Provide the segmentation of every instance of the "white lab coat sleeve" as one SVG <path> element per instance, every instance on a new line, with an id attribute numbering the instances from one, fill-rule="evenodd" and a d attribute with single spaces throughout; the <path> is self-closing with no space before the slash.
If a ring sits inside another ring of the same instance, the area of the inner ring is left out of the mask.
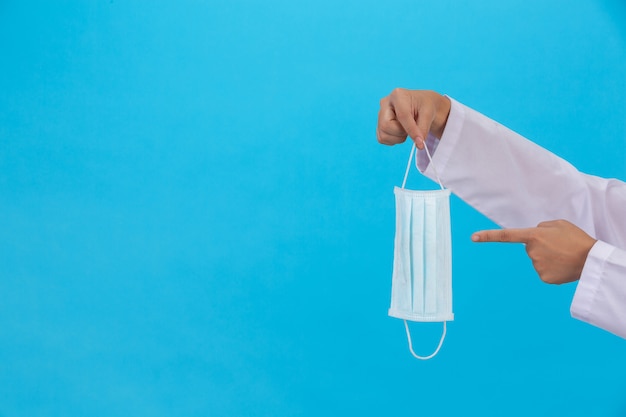
<path id="1" fill-rule="evenodd" d="M 533 227 L 543 221 L 562 219 L 568 220 L 602 242 L 592 249 L 577 288 L 572 305 L 572 314 L 576 317 L 626 338 L 626 252 L 617 248 L 626 249 L 626 183 L 617 180 L 601 178 L 581 173 L 569 163 L 489 118 L 451 99 L 452 105 L 447 124 L 441 140 L 428 136 L 427 145 L 433 152 L 433 164 L 429 164 L 422 150 L 418 154 L 418 164 L 424 174 L 435 181 L 435 168 L 445 187 L 502 227 Z M 609 255 L 604 244 L 612 249 Z M 593 298 L 600 295 L 605 298 Z"/>
<path id="2" fill-rule="evenodd" d="M 570 310 L 573 317 L 609 331 L 626 339 L 626 286 L 624 282 L 626 278 L 626 252 L 602 241 L 597 241 L 589 253 L 578 284 Z"/>

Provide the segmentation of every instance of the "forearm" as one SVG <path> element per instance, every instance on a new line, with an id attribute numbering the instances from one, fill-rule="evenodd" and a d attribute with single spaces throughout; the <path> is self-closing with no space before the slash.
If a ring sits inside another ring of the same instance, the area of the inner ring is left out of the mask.
<path id="1" fill-rule="evenodd" d="M 465 201 L 503 227 L 532 227 L 545 220 L 562 219 L 568 220 L 594 236 L 593 207 L 584 174 L 580 173 L 569 163 L 496 122 L 453 100 L 451 111 L 434 159 L 434 164 L 444 184 Z M 433 169 L 423 166 L 426 176 L 434 177 Z"/>

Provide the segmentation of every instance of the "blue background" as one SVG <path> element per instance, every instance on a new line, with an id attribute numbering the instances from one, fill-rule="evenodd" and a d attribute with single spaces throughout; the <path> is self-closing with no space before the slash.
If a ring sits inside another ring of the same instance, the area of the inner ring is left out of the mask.
<path id="1" fill-rule="evenodd" d="M 401 182 L 410 146 L 383 147 L 374 139 L 379 99 L 396 87 L 435 89 L 481 111 L 567 159 L 584 172 L 626 179 L 626 7 L 619 0 L 354 1 L 89 1 L 48 2 L 0 1 L 0 416 L 306 416 L 337 415 L 626 416 L 625 340 L 568 317 L 575 285 L 549 286 L 540 282 L 520 245 L 472 245 L 470 233 L 494 225 L 454 196 L 452 203 L 455 316 L 440 354 L 429 362 L 416 361 L 408 352 L 402 321 L 386 316 L 390 298 L 394 224 L 393 186 Z M 424 354 L 433 349 L 441 332 L 438 324 L 414 325 L 415 348 Z M 411 187 L 434 188 L 435 184 L 413 172 Z"/>

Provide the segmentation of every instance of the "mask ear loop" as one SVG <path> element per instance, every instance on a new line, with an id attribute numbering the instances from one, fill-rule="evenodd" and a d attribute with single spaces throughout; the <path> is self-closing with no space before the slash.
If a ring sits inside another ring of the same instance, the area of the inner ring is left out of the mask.
<path id="1" fill-rule="evenodd" d="M 403 183 L 401 188 L 404 189 L 405 187 L 408 176 L 410 170 L 411 164 L 413 157 L 416 148 L 414 143 L 413 143 L 410 154 L 409 158 L 405 172 Z M 416 164 L 417 162 L 417 157 L 416 159 Z"/>
<path id="2" fill-rule="evenodd" d="M 420 360 L 427 360 L 432 358 L 438 354 L 445 338 L 447 330 L 446 321 L 443 322 L 443 332 L 439 343 L 434 353 L 425 357 L 417 355 L 413 350 L 411 337 L 409 327 L 407 321 L 403 320 L 405 325 L 410 353 L 416 358 Z M 402 186 L 404 190 L 413 157 L 416 152 L 416 147 L 414 142 L 410 154 Z M 432 165 L 435 176 L 442 190 L 445 189 L 439 176 L 435 166 L 433 163 L 431 155 L 428 148 L 424 142 L 424 147 L 431 165 Z M 415 167 L 419 170 L 418 162 L 416 156 L 415 161 Z"/>
<path id="3" fill-rule="evenodd" d="M 410 332 L 408 324 L 406 320 L 403 320 L 404 322 L 408 340 L 409 348 L 412 355 L 416 358 L 420 360 L 427 360 L 432 358 L 437 355 L 444 341 L 446 334 L 446 321 L 443 322 L 443 330 L 441 338 L 439 343 L 434 353 L 430 355 L 423 357 L 416 354 L 413 349 L 412 344 Z"/>
<path id="4" fill-rule="evenodd" d="M 416 153 L 416 148 L 415 143 L 413 143 L 405 172 L 403 183 L 401 188 L 405 188 L 406 183 L 410 169 L 414 154 Z M 424 148 L 426 152 L 431 165 L 432 165 L 434 173 L 438 183 L 443 191 L 445 189 L 439 176 L 435 166 L 432 159 L 430 152 L 425 143 Z M 415 156 L 415 167 L 419 170 L 418 162 Z"/>

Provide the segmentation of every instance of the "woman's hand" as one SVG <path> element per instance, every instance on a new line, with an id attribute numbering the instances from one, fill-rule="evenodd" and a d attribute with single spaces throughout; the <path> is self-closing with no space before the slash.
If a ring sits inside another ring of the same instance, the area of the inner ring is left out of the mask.
<path id="1" fill-rule="evenodd" d="M 541 222 L 536 228 L 489 230 L 477 232 L 472 235 L 472 240 L 476 242 L 501 242 L 524 243 L 526 247 L 526 251 L 531 260 L 536 271 L 544 282 L 552 284 L 561 284 L 575 281 L 580 278 L 588 254 L 596 240 L 575 225 L 565 220 Z"/>
<path id="2" fill-rule="evenodd" d="M 429 132 L 438 138 L 442 136 L 447 120 L 451 104 L 449 99 L 433 91 L 415 90 L 409 90 L 397 88 L 391 94 L 380 101 L 380 109 L 378 118 L 377 137 L 380 144 L 391 145 L 403 143 L 409 135 L 418 148 L 423 149 L 426 138 Z"/>

